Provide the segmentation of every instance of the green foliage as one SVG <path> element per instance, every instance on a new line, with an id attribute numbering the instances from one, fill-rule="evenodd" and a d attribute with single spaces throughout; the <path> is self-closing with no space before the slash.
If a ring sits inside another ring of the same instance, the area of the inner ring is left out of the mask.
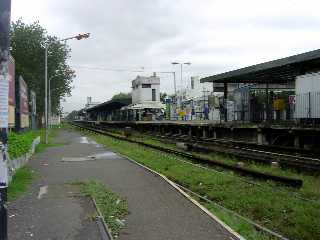
<path id="1" fill-rule="evenodd" d="M 160 101 L 164 103 L 167 96 L 168 96 L 167 93 L 163 92 L 164 93 L 160 92 Z"/>
<path id="2" fill-rule="evenodd" d="M 184 186 L 201 195 L 206 195 L 209 199 L 237 212 L 263 225 L 292 239 L 315 240 L 320 238 L 320 204 L 319 200 L 309 202 L 292 196 L 292 190 L 289 188 L 280 188 L 276 192 L 272 189 L 278 187 L 269 182 L 258 184 L 265 185 L 265 189 L 257 185 L 253 185 L 249 182 L 242 181 L 235 175 L 221 173 L 207 169 L 198 168 L 189 164 L 178 161 L 179 157 L 154 150 L 135 144 L 100 135 L 90 135 L 98 142 L 105 145 L 112 150 L 128 156 L 134 160 L 165 175 L 170 179 Z M 258 240 L 272 239 L 259 232 L 244 222 L 220 211 L 216 211 L 214 205 L 208 204 L 207 206 L 213 213 L 222 217 L 231 227 L 235 229 L 247 239 Z"/>
<path id="3" fill-rule="evenodd" d="M 16 199 L 20 196 L 27 191 L 29 186 L 32 181 L 36 176 L 36 173 L 35 175 L 34 171 L 27 167 L 23 167 L 16 171 L 16 172 L 12 179 L 12 180 L 8 187 L 8 200 L 11 201 L 15 200 Z"/>
<path id="4" fill-rule="evenodd" d="M 106 223 L 111 230 L 113 236 L 115 237 L 119 235 L 119 231 L 121 230 L 122 226 L 119 222 L 124 216 L 128 214 L 128 206 L 126 200 L 121 197 L 117 194 L 106 188 L 104 184 L 96 181 L 88 181 L 90 182 L 80 183 L 81 188 L 81 192 L 88 196 L 92 197 L 96 201 L 97 205 L 106 222 Z"/>
<path id="5" fill-rule="evenodd" d="M 66 119 L 70 120 L 74 120 L 77 115 L 78 115 L 78 111 L 75 110 L 71 112 L 67 115 Z"/>
<path id="6" fill-rule="evenodd" d="M 131 93 L 124 93 L 120 92 L 120 93 L 113 96 L 112 99 L 113 100 L 118 100 L 127 99 L 131 99 Z"/>
<path id="7" fill-rule="evenodd" d="M 51 44 L 48 53 L 48 79 L 52 77 L 51 85 L 52 93 L 52 111 L 57 113 L 60 109 L 60 102 L 61 98 L 70 95 L 72 79 L 75 77 L 74 73 L 68 65 L 67 61 L 70 55 L 70 49 L 66 44 L 59 42 L 57 37 L 48 35 L 45 29 L 37 22 L 29 24 L 24 23 L 21 19 L 11 24 L 11 45 L 12 49 L 11 53 L 15 60 L 16 66 L 16 76 L 22 75 L 28 86 L 28 88 L 33 90 L 36 92 L 37 102 L 37 113 L 41 116 L 44 111 L 44 70 L 45 44 Z"/>
<path id="8" fill-rule="evenodd" d="M 18 134 L 20 133 L 15 133 L 13 132 L 9 133 L 8 140 L 8 152 L 11 159 L 14 159 L 22 156 L 22 155 L 27 153 L 30 149 L 32 145 L 33 140 L 38 136 L 37 132 L 35 132 L 29 131 L 29 132 Z"/>

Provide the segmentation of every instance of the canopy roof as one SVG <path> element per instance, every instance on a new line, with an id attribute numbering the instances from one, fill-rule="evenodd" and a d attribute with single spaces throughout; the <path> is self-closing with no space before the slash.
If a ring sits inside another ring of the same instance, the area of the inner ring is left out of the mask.
<path id="1" fill-rule="evenodd" d="M 134 110 L 151 109 L 165 109 L 165 105 L 160 102 L 159 102 L 149 101 L 151 102 L 146 102 L 134 104 L 127 106 L 123 107 L 122 110 L 128 109 L 129 110 Z"/>
<path id="2" fill-rule="evenodd" d="M 124 98 L 126 99 L 112 100 L 108 101 L 95 106 L 87 109 L 86 111 L 89 112 L 96 112 L 107 111 L 120 109 L 124 106 L 131 104 L 132 100 L 131 98 Z"/>
<path id="3" fill-rule="evenodd" d="M 222 83 L 286 83 L 292 81 L 294 81 L 296 76 L 304 74 L 307 72 L 317 71 L 320 70 L 320 49 L 300 54 L 263 63 L 254 65 L 236 70 L 231 71 L 207 77 L 201 79 L 201 83 L 207 82 Z"/>

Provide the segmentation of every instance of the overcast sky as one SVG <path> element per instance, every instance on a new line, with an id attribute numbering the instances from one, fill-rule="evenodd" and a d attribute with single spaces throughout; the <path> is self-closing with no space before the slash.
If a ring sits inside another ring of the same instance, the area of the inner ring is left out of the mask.
<path id="1" fill-rule="evenodd" d="M 180 79 L 179 68 L 171 65 L 171 61 L 191 62 L 192 66 L 185 66 L 183 75 L 185 83 L 191 75 L 206 76 L 254 64 L 320 48 L 320 2 L 316 0 L 267 0 L 261 1 L 251 0 L 138 0 L 12 0 L 12 20 L 16 20 L 21 17 L 25 22 L 32 22 L 38 20 L 51 34 L 62 38 L 85 32 L 91 32 L 91 38 L 87 40 L 69 42 L 72 49 L 72 55 L 70 63 L 76 71 L 77 77 L 74 81 L 74 89 L 71 96 L 63 105 L 65 111 L 83 108 L 87 96 L 92 96 L 94 101 L 106 101 L 119 92 L 130 92 L 130 82 L 138 75 L 151 75 L 153 71 L 177 71 L 177 78 Z M 171 74 L 161 74 L 161 91 L 173 93 L 173 79 Z M 139 70 L 144 67 L 145 73 L 107 71 L 88 69 L 83 67 L 103 69 L 118 69 Z"/>

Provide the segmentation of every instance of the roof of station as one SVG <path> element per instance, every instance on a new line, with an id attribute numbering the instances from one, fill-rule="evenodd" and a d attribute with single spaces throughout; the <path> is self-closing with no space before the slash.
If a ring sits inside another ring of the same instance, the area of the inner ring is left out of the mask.
<path id="1" fill-rule="evenodd" d="M 132 99 L 130 98 L 123 98 L 125 99 L 112 100 L 102 103 L 93 107 L 87 109 L 86 111 L 89 112 L 95 112 L 104 111 L 109 110 L 107 111 L 120 109 L 124 106 L 126 106 L 132 103 Z"/>
<path id="2" fill-rule="evenodd" d="M 207 77 L 201 79 L 201 83 L 207 82 L 220 83 L 286 83 L 292 81 L 294 81 L 296 76 L 303 74 L 307 72 L 311 72 L 320 69 L 320 49 L 312 51 L 271 61 L 242 68 L 235 70 L 211 76 Z"/>

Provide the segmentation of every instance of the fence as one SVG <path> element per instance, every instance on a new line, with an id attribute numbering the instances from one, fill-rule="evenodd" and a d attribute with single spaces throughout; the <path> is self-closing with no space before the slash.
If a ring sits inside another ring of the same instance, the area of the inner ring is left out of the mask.
<path id="1" fill-rule="evenodd" d="M 271 99 L 268 104 L 259 102 L 251 98 L 248 102 L 241 99 L 235 104 L 234 113 L 234 121 L 253 122 L 293 122 L 313 124 L 320 124 L 320 92 L 307 92 L 309 93 L 298 94 L 291 96 L 287 99 Z"/>

